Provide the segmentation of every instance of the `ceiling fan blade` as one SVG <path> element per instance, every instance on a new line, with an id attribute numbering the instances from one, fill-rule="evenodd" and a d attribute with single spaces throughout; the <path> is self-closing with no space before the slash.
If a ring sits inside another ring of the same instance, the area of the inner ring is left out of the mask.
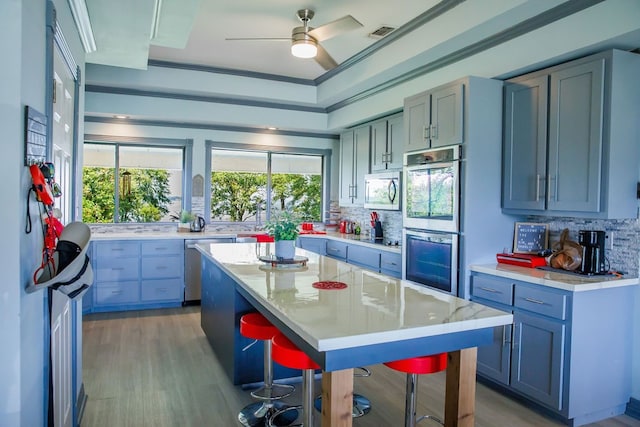
<path id="1" fill-rule="evenodd" d="M 226 41 L 291 41 L 291 37 L 283 38 L 264 38 L 266 37 L 253 38 L 249 37 L 251 38 L 225 38 Z"/>
<path id="2" fill-rule="evenodd" d="M 344 32 L 350 31 L 364 26 L 349 14 L 343 17 L 313 29 L 308 34 L 319 41 L 327 40 Z"/>
<path id="3" fill-rule="evenodd" d="M 318 44 L 317 47 L 317 54 L 314 59 L 327 71 L 337 67 L 337 63 L 322 46 Z"/>

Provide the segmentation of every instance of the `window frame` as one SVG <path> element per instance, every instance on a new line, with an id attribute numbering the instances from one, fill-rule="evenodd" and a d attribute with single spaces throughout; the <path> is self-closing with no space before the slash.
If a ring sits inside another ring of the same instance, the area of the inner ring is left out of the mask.
<path id="1" fill-rule="evenodd" d="M 117 172 L 119 168 L 119 147 L 123 146 L 130 147 L 143 147 L 174 148 L 183 150 L 182 168 L 182 198 L 181 209 L 191 211 L 191 191 L 193 147 L 193 139 L 187 139 L 156 138 L 150 137 L 133 137 L 90 134 L 85 134 L 83 145 L 84 149 L 84 143 L 115 146 L 115 161 L 114 166 Z M 100 223 L 101 225 L 146 224 L 170 224 L 172 221 L 162 221 L 150 223 L 136 222 L 137 223 L 123 222 L 119 222 L 119 196 L 116 200 L 114 208 L 114 221 L 111 223 Z M 119 180 L 115 180 L 114 192 L 119 194 Z M 82 171 L 85 166 L 84 161 L 80 168 Z M 80 185 L 83 181 L 82 175 L 80 177 Z M 82 204 L 80 204 L 80 212 L 82 212 Z"/>
<path id="2" fill-rule="evenodd" d="M 217 149 L 250 151 L 267 153 L 268 162 L 267 165 L 267 184 L 270 189 L 271 183 L 271 154 L 293 154 L 322 156 L 322 177 L 321 206 L 322 214 L 321 221 L 325 223 L 329 211 L 331 180 L 331 160 L 332 150 L 328 149 L 314 149 L 291 146 L 270 146 L 254 144 L 235 143 L 221 142 L 209 140 L 205 140 L 205 174 L 206 178 L 204 208 L 205 220 L 207 224 L 211 224 L 211 174 L 212 150 Z M 266 218 L 269 221 L 271 213 L 271 199 L 267 197 Z M 236 223 L 226 222 L 230 225 Z"/>

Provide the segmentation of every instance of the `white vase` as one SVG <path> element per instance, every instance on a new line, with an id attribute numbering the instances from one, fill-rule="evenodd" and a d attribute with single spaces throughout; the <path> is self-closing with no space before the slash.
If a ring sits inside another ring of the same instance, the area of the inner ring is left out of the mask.
<path id="1" fill-rule="evenodd" d="M 275 255 L 277 258 L 288 259 L 293 259 L 295 255 L 295 240 L 279 240 L 275 242 Z"/>

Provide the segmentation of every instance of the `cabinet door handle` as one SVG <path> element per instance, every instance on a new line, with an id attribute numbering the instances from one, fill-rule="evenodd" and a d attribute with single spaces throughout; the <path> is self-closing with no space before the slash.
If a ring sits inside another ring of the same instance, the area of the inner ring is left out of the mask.
<path id="1" fill-rule="evenodd" d="M 430 130 L 431 135 L 431 139 L 438 139 L 437 127 L 435 124 L 431 124 L 433 125 L 430 125 L 431 131 Z"/>
<path id="2" fill-rule="evenodd" d="M 510 344 L 512 343 L 511 336 L 511 325 L 504 325 L 503 328 L 503 346 L 507 345 L 505 344 Z M 506 331 L 508 330 L 509 332 Z"/>
<path id="3" fill-rule="evenodd" d="M 556 201 L 557 201 L 557 186 L 558 176 L 556 175 L 549 175 L 547 185 L 548 189 L 547 190 L 547 194 L 549 195 L 549 199 Z"/>
<path id="4" fill-rule="evenodd" d="M 157 246 L 156 251 L 163 251 L 169 249 L 166 247 L 158 247 Z"/>
<path id="5" fill-rule="evenodd" d="M 540 174 L 537 174 L 536 177 L 536 192 L 535 201 L 538 202 L 540 198 L 540 178 L 541 180 Z"/>
<path id="6" fill-rule="evenodd" d="M 122 292 L 121 290 L 113 290 L 111 293 L 111 294 L 115 295 L 119 295 L 123 293 Z"/>
<path id="7" fill-rule="evenodd" d="M 353 195 L 350 197 L 357 198 L 357 184 L 355 185 L 353 185 Z"/>
<path id="8" fill-rule="evenodd" d="M 114 252 L 120 252 L 124 250 L 124 248 L 112 248 L 111 251 Z"/>
<path id="9" fill-rule="evenodd" d="M 426 140 L 430 139 L 431 136 L 430 135 L 431 129 L 430 131 L 430 126 L 424 126 L 423 129 L 423 136 L 424 140 Z"/>
<path id="10" fill-rule="evenodd" d="M 121 271 L 125 269 L 122 267 L 112 267 L 111 270 L 114 271 Z"/>
<path id="11" fill-rule="evenodd" d="M 169 267 L 162 265 L 160 265 L 155 268 L 158 270 L 164 270 L 168 268 Z"/>
<path id="12" fill-rule="evenodd" d="M 165 293 L 167 292 L 167 288 L 157 288 L 157 293 Z"/>
<path id="13" fill-rule="evenodd" d="M 485 291 L 492 293 L 502 293 L 502 292 L 492 288 L 489 288 L 481 286 L 479 288 Z"/>
<path id="14" fill-rule="evenodd" d="M 543 301 L 528 297 L 524 297 L 525 301 L 526 301 L 540 305 L 544 305 L 547 304 Z"/>

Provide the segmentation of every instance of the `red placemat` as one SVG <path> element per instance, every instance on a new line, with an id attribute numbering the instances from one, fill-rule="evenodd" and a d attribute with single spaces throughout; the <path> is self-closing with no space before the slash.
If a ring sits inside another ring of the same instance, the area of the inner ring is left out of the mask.
<path id="1" fill-rule="evenodd" d="M 334 281 L 321 281 L 317 282 L 314 282 L 312 285 L 313 288 L 325 290 L 342 289 L 347 288 L 347 284 L 342 282 Z"/>

